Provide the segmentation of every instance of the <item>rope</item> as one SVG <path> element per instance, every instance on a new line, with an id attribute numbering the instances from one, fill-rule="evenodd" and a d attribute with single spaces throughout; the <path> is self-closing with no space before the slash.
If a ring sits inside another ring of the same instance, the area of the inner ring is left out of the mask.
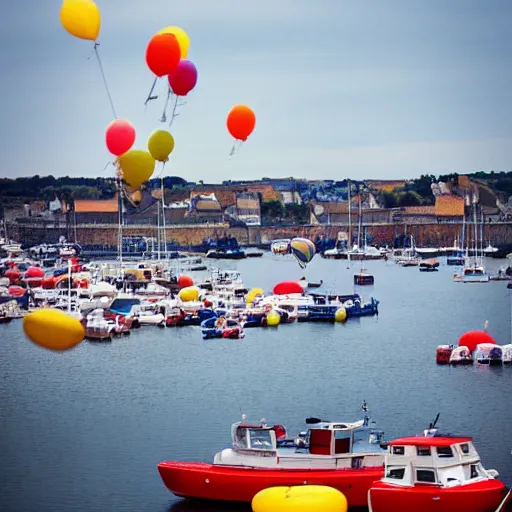
<path id="1" fill-rule="evenodd" d="M 117 119 L 117 116 L 110 91 L 108 85 L 105 74 L 101 59 L 98 50 L 99 43 L 95 42 L 94 47 L 94 51 L 96 55 L 98 63 L 103 80 L 104 84 L 109 100 L 113 114 L 115 119 Z"/>

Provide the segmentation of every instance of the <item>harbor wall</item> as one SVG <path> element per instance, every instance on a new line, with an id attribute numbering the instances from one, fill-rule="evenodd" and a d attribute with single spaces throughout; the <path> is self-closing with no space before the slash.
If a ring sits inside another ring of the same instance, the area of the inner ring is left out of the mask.
<path id="1" fill-rule="evenodd" d="M 220 236 L 230 235 L 236 237 L 241 245 L 260 245 L 267 244 L 272 240 L 281 238 L 304 237 L 315 240 L 317 236 L 336 238 L 349 229 L 346 225 L 271 226 L 230 227 L 226 224 L 204 224 L 200 225 L 175 225 L 167 227 L 166 232 L 167 241 L 183 246 L 200 244 L 207 237 L 216 238 Z M 65 236 L 68 241 L 77 240 L 79 244 L 118 245 L 118 225 L 99 224 L 68 226 L 61 223 L 7 223 L 9 238 L 24 243 L 35 245 L 43 243 L 57 243 L 60 236 Z M 429 247 L 451 246 L 456 238 L 460 238 L 462 230 L 462 223 L 417 223 L 413 224 L 374 224 L 365 226 L 366 232 L 373 237 L 374 244 L 384 244 L 392 242 L 396 236 L 403 234 L 412 234 L 418 246 Z M 512 243 L 512 222 L 507 223 L 492 223 L 484 225 L 484 241 L 490 241 L 493 245 Z M 134 236 L 157 237 L 157 227 L 148 225 L 131 225 L 123 227 L 123 236 Z M 466 240 L 472 240 L 473 225 L 466 225 Z M 355 226 L 352 232 L 356 233 Z"/>

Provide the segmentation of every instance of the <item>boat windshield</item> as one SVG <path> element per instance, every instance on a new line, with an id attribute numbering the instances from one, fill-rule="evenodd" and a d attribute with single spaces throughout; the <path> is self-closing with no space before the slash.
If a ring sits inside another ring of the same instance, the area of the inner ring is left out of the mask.
<path id="1" fill-rule="evenodd" d="M 240 449 L 261 450 L 275 450 L 276 448 L 270 429 L 239 427 L 236 432 L 235 441 L 235 447 Z"/>

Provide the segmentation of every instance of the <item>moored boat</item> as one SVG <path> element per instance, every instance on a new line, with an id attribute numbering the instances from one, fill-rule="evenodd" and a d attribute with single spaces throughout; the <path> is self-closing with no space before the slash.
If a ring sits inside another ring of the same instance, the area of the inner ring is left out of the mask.
<path id="1" fill-rule="evenodd" d="M 419 263 L 419 270 L 423 272 L 431 272 L 438 271 L 439 263 L 439 261 L 430 259 L 431 260 L 424 260 L 420 262 Z"/>
<path id="2" fill-rule="evenodd" d="M 269 426 L 262 420 L 261 424 L 246 422 L 246 418 L 232 426 L 232 448 L 225 449 L 215 455 L 213 463 L 165 461 L 158 464 L 158 470 L 165 485 L 174 494 L 181 497 L 225 501 L 250 502 L 259 491 L 269 487 L 284 485 L 327 485 L 339 490 L 345 494 L 350 507 L 362 507 L 367 505 L 367 493 L 372 483 L 382 477 L 385 448 L 381 446 L 384 432 L 369 427 L 369 416 L 362 420 L 354 422 L 324 422 L 320 420 L 315 425 L 311 425 L 305 437 L 299 437 L 294 440 L 284 440 L 285 429 L 280 425 Z"/>
<path id="3" fill-rule="evenodd" d="M 502 348 L 498 345 L 491 343 L 481 343 L 478 344 L 474 353 L 474 358 L 476 362 L 480 364 L 497 365 L 502 365 Z"/>
<path id="4" fill-rule="evenodd" d="M 359 286 L 372 285 L 374 284 L 374 276 L 365 269 L 361 268 L 360 272 L 356 274 L 354 274 L 354 284 Z"/>
<path id="5" fill-rule="evenodd" d="M 436 350 L 436 363 L 439 364 L 449 364 L 451 355 L 454 349 L 454 345 L 439 345 Z"/>
<path id="6" fill-rule="evenodd" d="M 458 346 L 451 352 L 449 360 L 449 364 L 454 365 L 464 365 L 473 364 L 473 360 L 471 352 L 467 346 Z"/>
<path id="7" fill-rule="evenodd" d="M 420 436 L 397 439 L 390 442 L 385 462 L 385 477 L 373 484 L 368 494 L 368 506 L 370 512 L 434 512 L 452 512 L 460 510 L 466 512 L 495 512 L 503 502 L 507 492 L 505 484 L 496 478 L 498 474 L 493 470 L 485 470 L 470 437 L 454 437 L 435 434 L 431 436 Z"/>

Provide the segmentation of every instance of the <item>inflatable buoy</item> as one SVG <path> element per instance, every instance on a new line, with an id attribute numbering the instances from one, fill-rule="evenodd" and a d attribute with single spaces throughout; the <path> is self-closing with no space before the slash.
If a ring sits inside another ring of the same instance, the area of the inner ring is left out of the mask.
<path id="1" fill-rule="evenodd" d="M 48 349 L 58 351 L 62 351 L 70 349 L 81 342 L 85 336 L 85 330 L 79 320 L 71 317 L 59 310 L 46 308 L 27 315 L 23 321 L 23 329 L 28 338 L 34 343 Z"/>
<path id="2" fill-rule="evenodd" d="M 275 487 L 265 489 L 256 494 L 252 501 L 252 508 L 253 512 L 347 512 L 348 506 L 345 496 L 339 491 L 331 487 L 316 485 L 303 485 L 305 486 L 283 487 Z"/>
<path id="3" fill-rule="evenodd" d="M 197 301 L 199 296 L 199 289 L 196 287 L 185 287 L 180 290 L 178 294 L 179 298 L 184 302 Z"/>
<path id="4" fill-rule="evenodd" d="M 177 282 L 180 289 L 191 287 L 194 285 L 193 279 L 189 276 L 185 275 L 180 275 Z"/>
<path id="5" fill-rule="evenodd" d="M 264 290 L 260 288 L 252 288 L 248 293 L 246 299 L 246 303 L 249 304 L 253 303 L 255 298 L 260 295 L 263 296 L 264 294 Z"/>
<path id="6" fill-rule="evenodd" d="M 335 313 L 335 321 L 341 323 L 345 322 L 347 318 L 347 313 L 345 308 L 341 307 L 342 308 L 337 309 Z"/>
<path id="7" fill-rule="evenodd" d="M 267 326 L 275 326 L 279 325 L 281 318 L 281 316 L 275 311 L 270 311 L 266 316 L 266 320 Z"/>

